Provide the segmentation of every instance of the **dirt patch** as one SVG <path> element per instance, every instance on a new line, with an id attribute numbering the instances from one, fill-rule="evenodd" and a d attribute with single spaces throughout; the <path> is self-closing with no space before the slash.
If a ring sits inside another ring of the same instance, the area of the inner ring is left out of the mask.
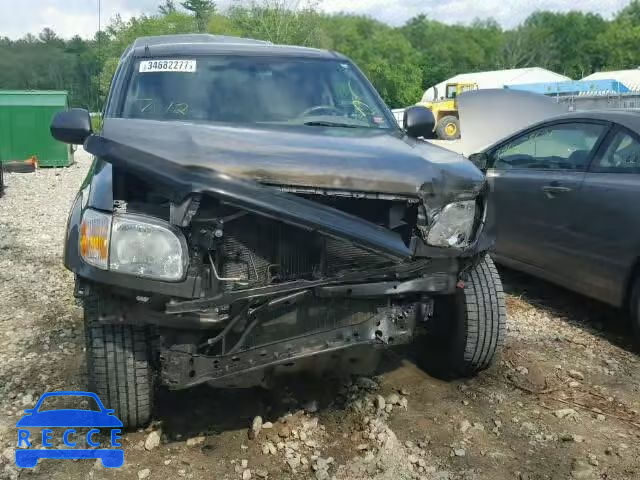
<path id="1" fill-rule="evenodd" d="M 90 164 L 83 155 L 71 168 L 6 175 L 7 193 L 0 201 L 0 478 L 69 479 L 149 478 L 232 479 L 451 479 L 640 479 L 640 363 L 631 351 L 622 314 L 561 289 L 507 270 L 500 270 L 508 293 L 509 333 L 503 357 L 494 368 L 468 381 L 444 382 L 428 376 L 413 361 L 418 346 L 387 353 L 377 377 L 344 380 L 336 378 L 288 378 L 271 390 L 217 390 L 205 387 L 179 392 L 160 391 L 154 424 L 147 429 L 123 435 L 125 466 L 117 471 L 103 468 L 99 462 L 43 460 L 35 469 L 17 470 L 13 464 L 17 420 L 44 391 L 85 388 L 84 351 L 81 311 L 72 295 L 73 277 L 61 265 L 64 228 L 70 204 Z"/>

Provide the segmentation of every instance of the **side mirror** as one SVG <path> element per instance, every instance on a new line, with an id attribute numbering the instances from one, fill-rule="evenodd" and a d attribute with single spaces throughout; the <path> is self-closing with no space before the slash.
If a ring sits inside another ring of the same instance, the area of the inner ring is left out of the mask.
<path id="1" fill-rule="evenodd" d="M 59 141 L 70 144 L 83 144 L 86 139 L 92 132 L 91 121 L 89 112 L 84 109 L 74 108 L 69 110 L 56 113 L 51 123 L 50 130 L 53 137 Z"/>
<path id="2" fill-rule="evenodd" d="M 481 170 L 486 170 L 489 165 L 490 159 L 489 155 L 485 152 L 475 153 L 471 154 L 468 158 L 475 166 Z"/>
<path id="3" fill-rule="evenodd" d="M 412 106 L 404 110 L 404 119 L 403 121 L 405 130 L 408 136 L 415 138 L 421 137 L 430 138 L 432 137 L 435 126 L 435 119 L 431 110 L 422 106 Z"/>

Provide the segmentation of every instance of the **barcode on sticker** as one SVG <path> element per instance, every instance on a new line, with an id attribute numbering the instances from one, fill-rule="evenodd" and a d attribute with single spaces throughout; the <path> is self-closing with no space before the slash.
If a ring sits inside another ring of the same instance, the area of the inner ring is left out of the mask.
<path id="1" fill-rule="evenodd" d="M 196 60 L 172 59 L 156 59 L 154 60 L 145 60 L 140 62 L 139 72 L 143 73 L 156 72 L 187 72 L 191 73 L 196 72 Z"/>

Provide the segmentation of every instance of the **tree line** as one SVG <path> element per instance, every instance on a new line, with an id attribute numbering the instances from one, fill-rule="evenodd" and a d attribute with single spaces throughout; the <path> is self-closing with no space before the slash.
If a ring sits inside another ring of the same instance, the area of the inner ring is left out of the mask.
<path id="1" fill-rule="evenodd" d="M 0 37 L 0 89 L 58 89 L 70 91 L 70 105 L 100 110 L 122 51 L 139 36 L 199 32 L 240 36 L 339 51 L 353 59 L 367 75 L 390 107 L 399 107 L 416 103 L 426 88 L 458 73 L 533 66 L 544 67 L 577 79 L 599 70 L 637 68 L 640 63 L 640 0 L 633 0 L 609 21 L 597 14 L 574 11 L 564 13 L 537 11 L 515 28 L 505 29 L 492 19 L 474 21 L 470 25 L 444 24 L 420 14 L 399 27 L 393 27 L 369 17 L 349 14 L 325 14 L 314 0 L 238 0 L 224 11 L 219 11 L 212 0 L 163 0 L 156 13 L 124 20 L 117 16 L 90 40 L 79 37 L 64 39 L 47 27 L 37 36 L 29 34 L 18 40 Z"/>

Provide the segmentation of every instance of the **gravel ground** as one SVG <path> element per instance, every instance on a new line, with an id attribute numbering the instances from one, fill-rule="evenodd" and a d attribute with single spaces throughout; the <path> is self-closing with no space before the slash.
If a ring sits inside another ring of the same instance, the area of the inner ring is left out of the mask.
<path id="1" fill-rule="evenodd" d="M 561 289 L 507 270 L 501 271 L 508 292 L 509 336 L 503 358 L 494 368 L 471 380 L 445 383 L 430 377 L 413 364 L 413 348 L 387 353 L 377 376 L 347 381 L 289 378 L 270 390 L 214 390 L 206 386 L 182 392 L 160 392 L 155 423 L 146 430 L 124 434 L 125 466 L 118 470 L 106 470 L 96 461 L 43 460 L 35 469 L 17 470 L 13 463 L 17 420 L 44 391 L 83 389 L 85 385 L 84 352 L 81 310 L 72 296 L 73 278 L 61 265 L 63 235 L 68 208 L 90 164 L 82 153 L 71 168 L 6 175 L 7 193 L 0 201 L 0 478 L 83 479 L 124 478 L 261 479 L 471 479 L 640 479 L 640 362 L 630 348 L 621 314 Z"/>

